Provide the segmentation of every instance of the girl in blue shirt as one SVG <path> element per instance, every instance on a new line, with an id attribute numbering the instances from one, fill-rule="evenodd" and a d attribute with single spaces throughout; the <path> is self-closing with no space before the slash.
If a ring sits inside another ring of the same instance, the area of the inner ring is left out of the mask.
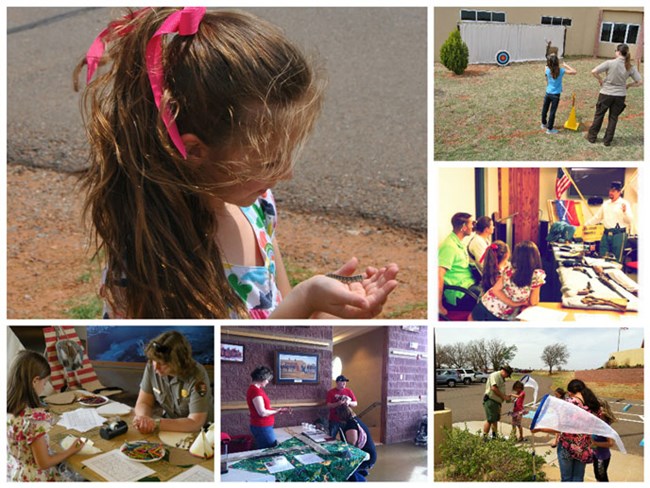
<path id="1" fill-rule="evenodd" d="M 553 128 L 556 112 L 562 91 L 562 79 L 565 74 L 574 75 L 578 72 L 564 62 L 560 68 L 559 60 L 556 54 L 550 54 L 547 58 L 547 65 L 545 72 L 547 83 L 546 91 L 543 104 L 542 113 L 542 122 L 541 127 L 548 134 L 555 134 L 559 131 Z"/>

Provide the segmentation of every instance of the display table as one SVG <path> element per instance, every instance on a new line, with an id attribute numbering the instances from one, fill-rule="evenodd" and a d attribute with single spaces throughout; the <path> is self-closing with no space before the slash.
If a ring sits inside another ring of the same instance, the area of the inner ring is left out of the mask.
<path id="1" fill-rule="evenodd" d="M 50 447 L 59 452 L 63 450 L 59 444 L 66 436 L 71 435 L 82 437 L 92 440 L 95 446 L 103 452 L 93 455 L 75 454 L 65 461 L 70 469 L 91 481 L 107 481 L 106 479 L 82 463 L 91 458 L 119 448 L 127 441 L 145 440 L 155 442 L 161 442 L 156 434 L 142 434 L 131 426 L 131 422 L 134 416 L 133 411 L 128 415 L 119 417 L 127 422 L 129 429 L 126 433 L 109 440 L 101 438 L 99 432 L 100 426 L 83 433 L 55 424 L 49 432 Z M 186 450 L 177 448 L 173 446 L 166 446 L 166 453 L 164 458 L 158 461 L 145 464 L 156 473 L 139 481 L 167 481 L 183 473 L 197 464 L 214 472 L 214 458 L 204 460 L 194 457 Z M 54 405 L 49 408 L 50 412 L 58 415 L 81 408 L 78 402 L 67 405 Z"/>
<path id="2" fill-rule="evenodd" d="M 283 428 L 275 428 L 278 446 L 267 449 L 237 453 L 238 456 L 250 456 L 246 459 L 228 462 L 228 473 L 221 474 L 221 481 L 225 482 L 232 481 L 238 482 L 245 481 L 276 481 L 280 482 L 299 481 L 346 481 L 369 456 L 366 452 L 340 441 L 333 440 L 317 443 L 329 453 L 318 453 L 311 447 L 299 439 L 294 437 Z M 274 473 L 269 473 L 269 465 L 278 457 L 284 457 L 294 468 Z M 304 464 L 296 457 L 312 454 L 322 458 L 319 462 Z M 300 433 L 300 427 L 289 428 Z M 270 451 L 269 455 L 264 454 Z"/>
<path id="3" fill-rule="evenodd" d="M 638 284 L 623 273 L 621 264 L 597 258 L 583 257 L 582 252 L 582 244 L 560 245 L 552 243 L 551 248 L 559 282 L 561 306 L 568 309 L 578 309 L 582 312 L 589 313 L 607 312 L 622 313 L 633 313 L 638 312 L 639 300 L 637 296 L 638 290 Z M 624 310 L 618 310 L 613 306 L 608 304 L 607 301 L 625 304 Z M 600 276 L 596 271 L 597 267 L 603 270 Z"/>

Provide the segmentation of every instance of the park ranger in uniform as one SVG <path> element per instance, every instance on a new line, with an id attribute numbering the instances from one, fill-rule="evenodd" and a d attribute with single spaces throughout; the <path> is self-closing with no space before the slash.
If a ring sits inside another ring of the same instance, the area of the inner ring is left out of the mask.
<path id="1" fill-rule="evenodd" d="M 213 400 L 209 384 L 209 378 L 204 367 L 193 360 L 190 345 L 186 338 L 176 330 L 162 334 L 153 340 L 146 346 L 145 351 L 148 361 L 140 386 L 140 390 L 135 409 L 134 427 L 143 433 L 150 433 L 157 430 L 183 432 L 197 432 L 208 422 L 213 421 Z M 153 418 L 153 409 L 158 404 L 163 410 L 163 418 Z"/>
<path id="2" fill-rule="evenodd" d="M 622 262 L 623 254 L 628 230 L 632 223 L 633 216 L 630 203 L 621 197 L 622 189 L 622 183 L 619 181 L 612 181 L 610 186 L 609 195 L 610 199 L 604 202 L 595 215 L 587 221 L 585 225 L 593 225 L 601 223 L 604 225 L 605 229 L 601 240 L 599 252 L 601 256 L 612 253 L 618 262 Z"/>

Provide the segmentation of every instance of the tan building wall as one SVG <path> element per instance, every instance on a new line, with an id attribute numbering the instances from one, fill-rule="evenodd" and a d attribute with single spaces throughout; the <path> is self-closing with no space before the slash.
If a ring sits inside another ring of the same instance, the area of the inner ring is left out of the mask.
<path id="1" fill-rule="evenodd" d="M 473 7 L 439 7 L 434 9 L 434 42 L 435 62 L 439 61 L 440 48 L 460 20 L 460 9 L 480 10 L 506 13 L 506 23 L 517 24 L 541 24 L 542 16 L 548 16 L 568 18 L 572 19 L 572 25 L 566 31 L 565 55 L 570 56 L 582 55 L 593 56 L 596 49 L 598 57 L 613 57 L 613 43 L 600 43 L 600 16 L 602 11 L 603 21 L 620 22 L 643 25 L 643 7 L 601 9 L 597 8 L 571 7 Z M 633 58 L 642 57 L 642 51 L 637 56 L 637 46 L 632 45 L 631 49 Z M 643 43 L 643 28 L 638 37 L 638 43 Z"/>
<path id="2" fill-rule="evenodd" d="M 621 366 L 630 365 L 628 366 L 644 365 L 644 351 L 643 347 L 638 349 L 633 349 L 616 352 L 611 354 L 610 356 L 617 365 Z"/>

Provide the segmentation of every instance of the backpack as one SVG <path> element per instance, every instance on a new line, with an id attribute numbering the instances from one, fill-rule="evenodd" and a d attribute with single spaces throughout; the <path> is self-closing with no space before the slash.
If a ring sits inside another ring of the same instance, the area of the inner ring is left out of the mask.
<path id="1" fill-rule="evenodd" d="M 368 439 L 367 435 L 365 431 L 356 419 L 352 419 L 355 424 L 357 425 L 358 429 L 358 439 L 355 445 L 356 448 L 362 449 L 366 444 Z"/>

